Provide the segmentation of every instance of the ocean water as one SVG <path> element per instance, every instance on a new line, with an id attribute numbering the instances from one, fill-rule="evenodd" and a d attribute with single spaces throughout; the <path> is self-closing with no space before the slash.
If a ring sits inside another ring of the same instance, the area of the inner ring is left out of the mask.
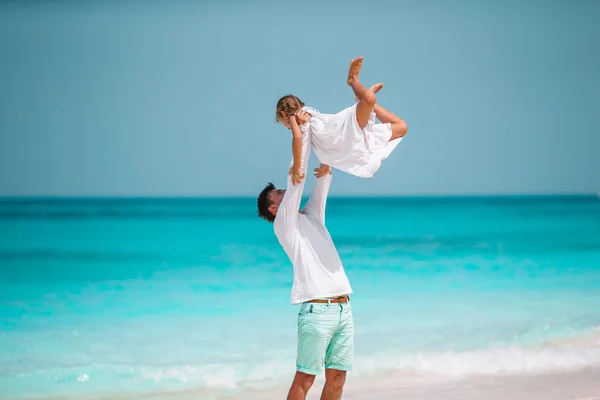
<path id="1" fill-rule="evenodd" d="M 292 269 L 269 224 L 256 218 L 255 199 L 5 199 L 0 202 L 0 399 L 114 399 L 123 398 L 174 399 L 191 395 L 195 399 L 248 398 L 248 391 L 288 386 L 294 373 L 297 307 L 290 304 Z M 330 198 L 326 221 L 355 291 L 352 299 L 356 330 L 356 365 L 348 380 L 356 382 L 385 374 L 422 380 L 485 374 L 537 374 L 600 366 L 600 199 L 593 197 L 479 198 Z"/>

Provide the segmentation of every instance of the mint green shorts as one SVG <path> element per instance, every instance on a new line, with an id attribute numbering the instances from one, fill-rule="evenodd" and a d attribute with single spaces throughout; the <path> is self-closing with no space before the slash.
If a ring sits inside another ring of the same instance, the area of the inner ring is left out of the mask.
<path id="1" fill-rule="evenodd" d="M 301 304 L 298 319 L 298 334 L 296 370 L 311 375 L 318 375 L 324 368 L 351 371 L 354 353 L 354 325 L 350 302 L 344 303 L 307 303 Z"/>

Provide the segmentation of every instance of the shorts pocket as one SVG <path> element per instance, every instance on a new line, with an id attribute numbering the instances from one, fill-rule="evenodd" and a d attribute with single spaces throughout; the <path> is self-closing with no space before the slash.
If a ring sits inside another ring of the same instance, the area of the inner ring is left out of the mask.
<path id="1" fill-rule="evenodd" d="M 299 316 L 307 316 L 323 314 L 329 308 L 329 304 L 325 303 L 303 303 L 300 309 Z"/>

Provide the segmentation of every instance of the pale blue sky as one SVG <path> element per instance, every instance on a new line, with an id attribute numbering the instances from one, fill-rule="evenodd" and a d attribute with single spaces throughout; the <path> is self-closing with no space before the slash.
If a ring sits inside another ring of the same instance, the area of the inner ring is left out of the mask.
<path id="1" fill-rule="evenodd" d="M 354 103 L 345 79 L 348 61 L 357 55 L 365 56 L 362 79 L 366 85 L 381 81 L 386 85 L 377 100 L 407 120 L 409 133 L 373 179 L 363 180 L 336 171 L 332 194 L 407 194 L 596 193 L 600 188 L 600 23 L 600 1 L 491 1 L 416 1 L 380 2 L 327 1 L 279 2 L 112 1 L 99 5 L 76 2 L 0 2 L 0 195 L 256 195 L 268 180 L 283 186 L 291 153 L 290 132 L 272 122 L 277 98 L 291 92 L 323 112 L 334 113 Z"/>

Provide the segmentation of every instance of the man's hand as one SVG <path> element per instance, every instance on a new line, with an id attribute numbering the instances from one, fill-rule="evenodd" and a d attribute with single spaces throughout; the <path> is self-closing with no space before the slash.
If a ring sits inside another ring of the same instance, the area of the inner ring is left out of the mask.
<path id="1" fill-rule="evenodd" d="M 305 111 L 303 110 L 299 110 L 294 114 L 296 117 L 296 121 L 297 121 L 299 125 L 309 122 L 311 115 Z"/>
<path id="2" fill-rule="evenodd" d="M 301 170 L 298 166 L 297 168 L 294 164 L 287 174 L 292 175 L 291 180 L 293 185 L 299 184 L 305 176 L 301 172 Z"/>
<path id="3" fill-rule="evenodd" d="M 328 174 L 332 174 L 332 172 L 329 165 L 325 164 L 321 164 L 320 167 L 314 169 L 315 173 L 315 175 L 314 176 L 318 178 L 325 176 Z"/>

